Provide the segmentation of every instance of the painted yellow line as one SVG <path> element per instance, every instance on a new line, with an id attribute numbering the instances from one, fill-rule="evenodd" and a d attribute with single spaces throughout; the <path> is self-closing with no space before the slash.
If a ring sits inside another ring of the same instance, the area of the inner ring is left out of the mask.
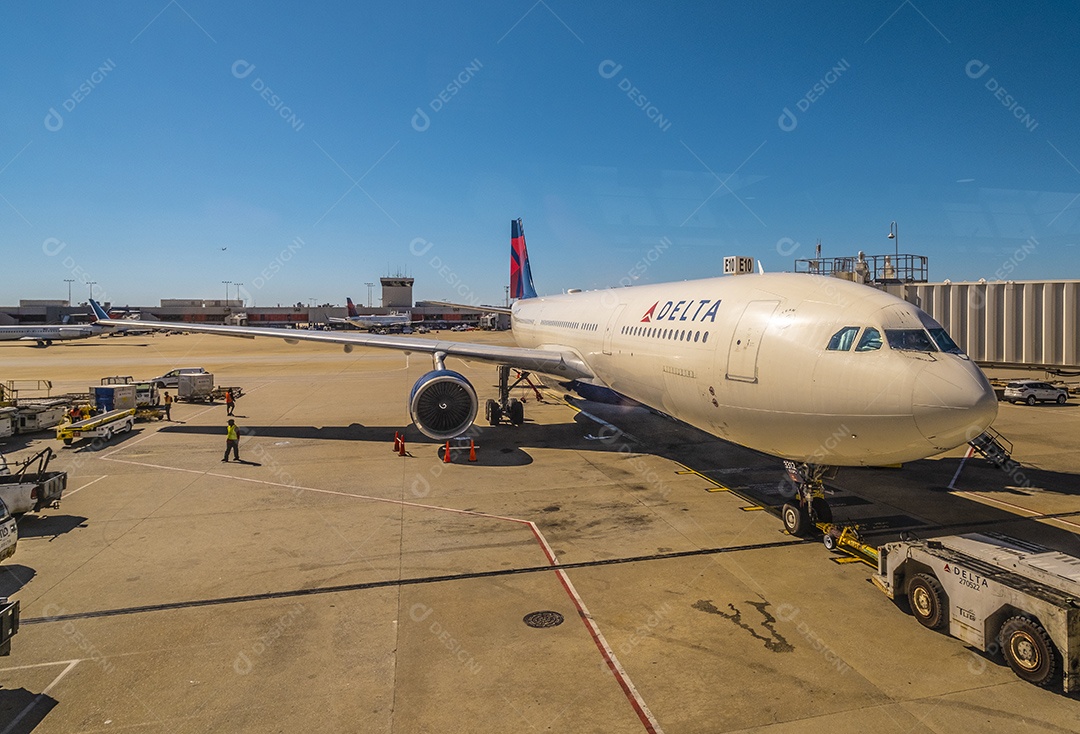
<path id="1" fill-rule="evenodd" d="M 876 566 L 866 559 L 853 556 L 846 556 L 844 557 L 838 557 L 831 559 L 836 563 L 840 564 L 855 563 L 864 563 L 876 567 Z"/>
<path id="2" fill-rule="evenodd" d="M 719 492 L 730 491 L 730 488 L 722 485 L 718 485 L 718 486 L 711 488 L 706 489 L 707 492 Z"/>
<path id="3" fill-rule="evenodd" d="M 760 511 L 764 509 L 763 507 L 759 506 L 745 506 L 740 508 L 741 510 L 746 512 L 755 511 Z"/>

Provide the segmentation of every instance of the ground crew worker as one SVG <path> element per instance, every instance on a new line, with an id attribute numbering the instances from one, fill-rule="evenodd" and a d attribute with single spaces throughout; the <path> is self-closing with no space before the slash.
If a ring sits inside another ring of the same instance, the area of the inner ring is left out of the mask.
<path id="1" fill-rule="evenodd" d="M 173 399 L 167 390 L 164 394 L 164 407 L 166 418 L 166 420 L 171 421 L 171 407 Z"/>
<path id="2" fill-rule="evenodd" d="M 72 424 L 81 420 L 81 415 L 78 406 L 72 406 L 72 407 L 68 414 L 68 418 Z"/>
<path id="3" fill-rule="evenodd" d="M 80 415 L 83 420 L 90 418 L 92 414 L 89 404 L 83 404 L 80 409 Z"/>
<path id="4" fill-rule="evenodd" d="M 235 401 L 231 389 L 227 389 L 225 396 L 225 402 L 228 416 L 233 416 L 234 414 Z"/>
<path id="5" fill-rule="evenodd" d="M 227 426 L 227 437 L 225 453 L 222 462 L 228 462 L 229 450 L 233 451 L 234 461 L 240 461 L 238 450 L 239 436 L 234 420 L 230 419 Z"/>

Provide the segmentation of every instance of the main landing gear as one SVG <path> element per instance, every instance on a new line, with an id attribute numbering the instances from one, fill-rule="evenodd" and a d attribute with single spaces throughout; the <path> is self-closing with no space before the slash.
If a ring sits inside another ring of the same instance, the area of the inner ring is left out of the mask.
<path id="1" fill-rule="evenodd" d="M 532 383 L 529 371 L 518 371 L 515 381 L 510 384 L 510 375 L 511 367 L 507 365 L 498 365 L 499 381 L 499 400 L 488 399 L 485 405 L 485 417 L 491 426 L 499 425 L 504 417 L 513 425 L 520 425 L 524 423 L 524 402 L 517 398 L 510 398 L 510 391 L 514 388 L 523 383 L 532 388 L 538 401 L 542 397 L 536 385 Z"/>
<path id="2" fill-rule="evenodd" d="M 796 490 L 796 497 L 782 506 L 781 518 L 785 528 L 789 534 L 799 537 L 805 537 L 811 533 L 817 523 L 832 523 L 832 512 L 824 496 L 824 480 L 835 477 L 837 467 L 808 464 L 799 464 L 789 461 L 784 461 L 785 468 Z"/>

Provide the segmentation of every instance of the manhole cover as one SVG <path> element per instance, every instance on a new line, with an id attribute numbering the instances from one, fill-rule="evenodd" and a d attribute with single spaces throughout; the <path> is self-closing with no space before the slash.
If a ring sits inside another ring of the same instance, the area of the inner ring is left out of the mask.
<path id="1" fill-rule="evenodd" d="M 547 628 L 557 626 L 563 623 L 564 617 L 560 613 L 552 611 L 537 611 L 524 616 L 523 620 L 526 625 L 535 628 Z"/>

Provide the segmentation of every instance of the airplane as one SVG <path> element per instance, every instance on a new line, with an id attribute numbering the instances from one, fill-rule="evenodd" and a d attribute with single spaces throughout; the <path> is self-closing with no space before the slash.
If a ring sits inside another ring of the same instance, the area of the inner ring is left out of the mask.
<path id="1" fill-rule="evenodd" d="M 384 315 L 359 315 L 357 310 L 351 299 L 347 297 L 347 318 L 328 317 L 331 323 L 343 323 L 369 331 L 378 331 L 385 333 L 392 329 L 401 330 L 415 323 L 421 323 L 412 319 L 410 313 L 392 313 Z"/>
<path id="2" fill-rule="evenodd" d="M 109 319 L 108 315 L 92 298 L 90 302 L 93 313 L 93 321 L 88 324 L 70 324 L 66 322 L 69 317 L 65 318 L 65 323 L 48 325 L 6 325 L 0 326 L 0 341 L 14 341 L 35 342 L 40 347 L 49 347 L 53 341 L 63 341 L 87 338 L 113 331 L 111 327 L 102 326 L 99 322 L 103 319 Z"/>
<path id="3" fill-rule="evenodd" d="M 521 219 L 511 221 L 510 305 L 509 311 L 516 346 L 359 334 L 191 324 L 159 324 L 159 328 L 232 336 L 282 338 L 291 344 L 307 341 L 342 344 L 347 353 L 360 346 L 431 354 L 434 368 L 416 381 L 407 399 L 412 422 L 425 435 L 442 442 L 470 431 L 479 410 L 476 390 L 463 375 L 446 367 L 447 358 L 495 363 L 499 369 L 499 398 L 486 401 L 485 417 L 491 425 L 524 422 L 523 403 L 509 397 L 510 368 L 543 373 L 604 388 L 730 442 L 781 458 L 797 492 L 780 512 L 785 527 L 792 535 L 809 535 L 815 522 L 830 522 L 832 513 L 824 496 L 824 482 L 841 466 L 882 466 L 918 460 L 958 447 L 980 435 L 996 418 L 997 399 L 984 374 L 952 340 L 943 327 L 915 305 L 872 287 L 831 277 L 797 273 L 756 273 L 539 297 L 534 286 Z"/>

